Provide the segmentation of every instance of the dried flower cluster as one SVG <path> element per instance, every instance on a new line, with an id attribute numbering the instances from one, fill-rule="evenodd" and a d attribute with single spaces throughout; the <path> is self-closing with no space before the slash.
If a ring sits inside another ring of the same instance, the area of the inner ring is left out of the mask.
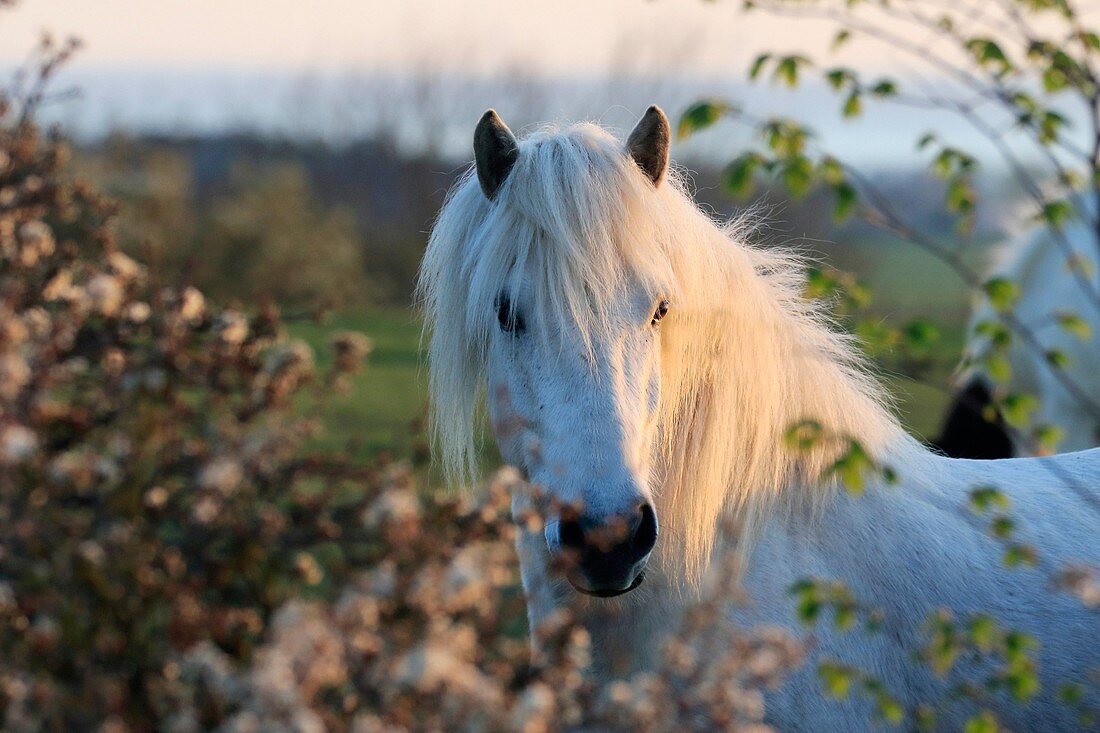
<path id="1" fill-rule="evenodd" d="M 410 731 L 514 731 L 533 733 L 570 729 L 621 731 L 762 731 L 763 688 L 796 662 L 800 650 L 780 632 L 751 637 L 735 632 L 725 620 L 727 597 L 721 591 L 690 610 L 682 633 L 668 642 L 663 666 L 657 671 L 597 685 L 583 673 L 588 660 L 588 635 L 564 614 L 538 632 L 544 652 L 536 665 L 530 665 L 509 515 L 510 494 L 526 489 L 511 470 L 501 470 L 480 500 L 425 498 L 402 471 L 394 471 L 360 516 L 378 541 L 375 559 L 330 604 L 290 601 L 272 617 L 266 644 L 257 651 L 250 666 L 236 669 L 230 656 L 207 643 L 195 645 L 171 665 L 177 670 L 167 729 L 181 733 L 211 729 L 236 733 L 259 731 L 351 731 L 355 733 Z"/>
<path id="2" fill-rule="evenodd" d="M 261 308 L 255 316 L 213 307 L 194 289 L 153 284 L 142 266 L 113 247 L 111 226 L 115 206 L 83 183 L 66 179 L 67 147 L 56 134 L 42 132 L 31 120 L 39 83 L 21 96 L 0 98 L 0 723 L 4 730 L 87 730 L 113 718 L 122 729 L 152 730 L 163 714 L 157 704 L 173 681 L 170 659 L 199 643 L 218 649 L 235 663 L 249 660 L 275 608 L 290 597 L 331 594 L 361 554 L 368 529 L 357 520 L 360 495 L 347 487 L 379 483 L 377 471 L 344 465 L 338 457 L 304 458 L 299 446 L 317 427 L 301 415 L 299 394 L 317 383 L 311 349 L 283 338 L 276 311 Z M 365 350 L 362 339 L 345 336 L 333 372 L 354 371 Z M 72 48 L 44 43 L 41 75 L 47 74 Z"/>
<path id="3" fill-rule="evenodd" d="M 1067 567 L 1062 571 L 1057 579 L 1059 585 L 1076 595 L 1085 606 L 1091 608 L 1100 608 L 1100 574 L 1092 567 L 1082 565 Z"/>

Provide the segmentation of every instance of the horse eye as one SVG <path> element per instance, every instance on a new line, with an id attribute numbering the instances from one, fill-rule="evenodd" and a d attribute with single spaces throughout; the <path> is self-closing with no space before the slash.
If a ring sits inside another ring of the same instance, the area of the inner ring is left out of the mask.
<path id="1" fill-rule="evenodd" d="M 651 323 L 652 325 L 656 325 L 667 313 L 670 305 L 668 300 L 662 300 L 659 304 L 653 315 Z"/>
<path id="2" fill-rule="evenodd" d="M 524 331 L 525 327 L 524 321 L 518 310 L 514 309 L 508 296 L 500 296 L 497 300 L 497 316 L 499 325 L 502 331 L 508 333 L 518 333 Z"/>

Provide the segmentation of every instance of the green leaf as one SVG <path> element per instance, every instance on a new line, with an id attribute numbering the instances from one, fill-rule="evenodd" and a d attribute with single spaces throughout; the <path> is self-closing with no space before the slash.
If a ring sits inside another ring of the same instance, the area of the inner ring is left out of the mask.
<path id="1" fill-rule="evenodd" d="M 783 181 L 786 187 L 794 197 L 801 197 L 808 192 L 813 181 L 813 164 L 805 155 L 796 155 L 787 160 L 783 167 Z"/>
<path id="2" fill-rule="evenodd" d="M 855 188 L 845 180 L 837 184 L 833 187 L 835 198 L 833 217 L 837 223 L 842 223 L 852 216 L 857 200 L 857 193 Z"/>
<path id="3" fill-rule="evenodd" d="M 1024 566 L 1034 567 L 1038 561 L 1037 555 L 1032 547 L 1025 545 L 1012 543 L 1007 546 L 1002 557 L 1002 561 L 1005 566 L 1010 568 Z M 1027 692 L 1028 695 L 1032 693 Z"/>
<path id="4" fill-rule="evenodd" d="M 933 161 L 932 165 L 932 169 L 935 174 L 944 178 L 951 174 L 953 165 L 954 156 L 953 151 L 949 148 L 943 148 Z"/>
<path id="5" fill-rule="evenodd" d="M 725 115 L 735 111 L 734 107 L 727 103 L 719 100 L 711 99 L 698 102 L 690 106 L 682 115 L 678 124 L 677 135 L 681 140 L 691 135 L 712 125 Z"/>
<path id="6" fill-rule="evenodd" d="M 818 674 L 829 694 L 837 699 L 843 699 L 847 697 L 850 691 L 854 675 L 852 669 L 830 662 L 822 662 L 818 668 Z"/>
<path id="7" fill-rule="evenodd" d="M 999 733 L 1001 729 L 993 713 L 984 710 L 983 712 L 969 719 L 965 724 L 964 729 L 964 733 Z"/>
<path id="8" fill-rule="evenodd" d="M 925 656 L 933 671 L 942 676 L 949 672 L 958 656 L 963 649 L 963 645 L 958 637 L 950 612 L 945 609 L 934 613 L 928 621 L 931 628 L 931 638 L 925 648 Z"/>
<path id="9" fill-rule="evenodd" d="M 925 351 L 932 347 L 940 338 L 940 332 L 934 324 L 926 320 L 916 319 L 905 325 L 903 332 L 906 344 L 913 351 Z"/>
<path id="10" fill-rule="evenodd" d="M 806 275 L 805 294 L 807 298 L 815 299 L 830 296 L 840 288 L 840 284 L 837 278 L 834 274 L 819 267 L 809 267 L 806 271 Z"/>
<path id="11" fill-rule="evenodd" d="M 1048 424 L 1041 424 L 1034 427 L 1032 431 L 1032 437 L 1034 442 L 1046 452 L 1054 452 L 1058 445 L 1064 437 L 1064 432 L 1060 427 Z"/>
<path id="12" fill-rule="evenodd" d="M 891 350 L 896 344 L 899 338 L 899 332 L 891 327 L 880 318 L 862 318 L 856 324 L 855 331 L 865 349 L 872 355 L 880 354 Z"/>
<path id="13" fill-rule="evenodd" d="M 1012 97 L 1012 101 L 1029 117 L 1038 111 L 1038 104 L 1033 97 L 1023 92 L 1015 92 Z"/>
<path id="14" fill-rule="evenodd" d="M 1030 415 L 1038 406 L 1038 399 L 1031 395 L 1022 393 L 1010 393 L 1000 400 L 998 406 L 1006 422 L 1015 427 L 1022 427 L 1026 425 Z"/>
<path id="15" fill-rule="evenodd" d="M 985 282 L 982 287 L 992 306 L 997 310 L 1003 312 L 1009 310 L 1016 301 L 1019 295 L 1019 287 L 1015 282 L 1003 277 L 996 277 Z"/>
<path id="16" fill-rule="evenodd" d="M 788 87 L 796 87 L 798 83 L 799 73 L 800 67 L 813 63 L 806 57 L 798 55 L 791 55 L 780 58 L 773 73 L 773 79 L 784 81 Z"/>
<path id="17" fill-rule="evenodd" d="M 788 158 L 802 154 L 807 140 L 811 135 L 810 131 L 798 123 L 788 119 L 776 118 L 768 121 L 760 128 L 761 135 L 768 146 L 778 156 L 782 158 Z"/>
<path id="18" fill-rule="evenodd" d="M 812 420 L 804 420 L 789 428 L 785 435 L 785 441 L 789 447 L 804 451 L 812 448 L 819 444 L 824 434 L 824 430 L 821 424 Z"/>
<path id="19" fill-rule="evenodd" d="M 1005 635 L 1004 642 L 1006 656 L 1013 657 L 1022 654 L 1036 647 L 1036 641 L 1026 633 L 1018 631 L 1011 631 Z"/>
<path id="20" fill-rule="evenodd" d="M 847 284 L 845 293 L 846 299 L 853 308 L 866 308 L 871 304 L 872 294 L 870 288 L 863 284 L 853 279 Z"/>
<path id="21" fill-rule="evenodd" d="M 965 45 L 980 65 L 993 68 L 998 73 L 1005 73 L 1012 69 L 1012 65 L 999 45 L 993 39 L 976 37 L 968 40 Z"/>
<path id="22" fill-rule="evenodd" d="M 850 69 L 843 67 L 837 67 L 826 72 L 825 76 L 828 83 L 834 90 L 839 90 L 848 83 L 855 81 L 855 75 Z"/>
<path id="23" fill-rule="evenodd" d="M 752 190 L 754 173 L 763 161 L 762 156 L 754 152 L 748 152 L 737 157 L 726 169 L 724 179 L 725 188 L 732 194 L 736 196 L 744 196 Z"/>
<path id="24" fill-rule="evenodd" d="M 800 595 L 809 592 L 813 592 L 817 586 L 817 582 L 810 578 L 800 578 L 788 588 L 788 595 Z"/>
<path id="25" fill-rule="evenodd" d="M 1069 79 L 1064 70 L 1052 66 L 1045 69 L 1041 76 L 1044 89 L 1048 92 L 1055 92 L 1060 91 L 1069 86 Z"/>
<path id="26" fill-rule="evenodd" d="M 856 611 L 854 607 L 850 606 L 839 606 L 835 609 L 834 616 L 834 624 L 837 629 L 841 631 L 847 631 L 853 626 L 856 620 Z"/>
<path id="27" fill-rule="evenodd" d="M 1012 334 L 1004 324 L 997 321 L 987 320 L 983 320 L 974 327 L 974 333 L 988 338 L 994 347 L 1003 350 L 1008 348 L 1012 342 Z"/>
<path id="28" fill-rule="evenodd" d="M 771 59 L 771 54 L 767 53 L 764 53 L 757 56 L 752 63 L 749 70 L 748 76 L 750 80 L 756 80 L 762 71 L 764 66 Z"/>
<path id="29" fill-rule="evenodd" d="M 1026 664 L 1014 665 L 1008 675 L 1005 675 L 1004 681 L 1008 683 L 1009 689 L 1016 700 L 1025 700 L 1033 697 L 1040 687 L 1034 666 L 1028 660 Z"/>
<path id="30" fill-rule="evenodd" d="M 936 724 L 936 713 L 934 709 L 926 703 L 921 703 L 917 708 L 915 715 L 916 730 L 922 733 L 929 732 L 935 730 Z"/>
<path id="31" fill-rule="evenodd" d="M 931 171 L 937 176 L 946 179 L 953 176 L 957 178 L 978 168 L 976 159 L 964 151 L 948 146 L 944 146 L 930 164 Z"/>
<path id="32" fill-rule="evenodd" d="M 847 452 L 835 461 L 828 471 L 826 475 L 838 477 L 850 494 L 857 495 L 862 493 L 865 485 L 864 476 L 866 472 L 874 467 L 873 461 L 858 442 L 851 440 Z"/>
<path id="33" fill-rule="evenodd" d="M 988 354 L 984 359 L 982 363 L 985 370 L 989 377 L 995 382 L 1000 383 L 1006 382 L 1012 377 L 1012 368 L 1010 363 L 1004 355 L 1000 354 Z"/>
<path id="34" fill-rule="evenodd" d="M 979 614 L 971 619 L 969 626 L 969 631 L 971 642 L 981 650 L 987 653 L 992 650 L 998 639 L 998 630 L 996 621 L 991 617 L 983 614 Z"/>
<path id="35" fill-rule="evenodd" d="M 853 90 L 846 99 L 842 109 L 843 117 L 850 118 L 858 116 L 862 112 L 861 97 L 859 90 Z"/>
<path id="36" fill-rule="evenodd" d="M 1064 683 L 1059 687 L 1058 696 L 1063 703 L 1071 705 L 1075 705 L 1084 699 L 1084 689 L 1080 683 Z"/>
<path id="37" fill-rule="evenodd" d="M 822 611 L 823 605 L 814 594 L 803 594 L 800 598 L 797 605 L 797 613 L 799 618 L 802 623 L 808 626 L 813 626 Z"/>
<path id="38" fill-rule="evenodd" d="M 916 147 L 920 151 L 936 140 L 936 136 L 935 133 L 930 132 L 924 134 L 918 139 Z"/>
<path id="39" fill-rule="evenodd" d="M 1059 324 L 1064 330 L 1082 340 L 1088 340 L 1091 336 L 1091 328 L 1088 322 L 1075 313 L 1070 311 L 1061 311 L 1056 316 Z"/>
<path id="40" fill-rule="evenodd" d="M 846 177 L 843 166 L 837 159 L 831 156 L 824 156 L 819 164 L 820 176 L 830 185 L 836 185 L 846 180 Z"/>
<path id="41" fill-rule="evenodd" d="M 1049 364 L 1058 369 L 1063 369 L 1067 368 L 1070 362 L 1069 358 L 1064 351 L 1056 349 L 1050 349 L 1045 352 L 1044 357 Z"/>
<path id="42" fill-rule="evenodd" d="M 995 487 L 989 486 L 983 486 L 972 489 L 969 494 L 971 507 L 979 513 L 983 513 L 993 508 L 1003 509 L 1007 509 L 1010 503 L 1008 497 Z"/>
<path id="43" fill-rule="evenodd" d="M 834 37 L 831 46 L 832 50 L 836 50 L 850 40 L 851 34 L 849 30 L 843 29 L 838 32 Z"/>
<path id="44" fill-rule="evenodd" d="M 898 701 L 887 695 L 884 694 L 877 697 L 877 711 L 880 717 L 892 724 L 897 725 L 901 724 L 904 719 L 904 709 Z"/>
<path id="45" fill-rule="evenodd" d="M 967 178 L 959 176 L 949 182 L 947 190 L 946 203 L 949 211 L 964 215 L 972 214 L 976 201 L 976 192 Z"/>
<path id="46" fill-rule="evenodd" d="M 1046 111 L 1042 117 L 1039 130 L 1039 138 L 1042 143 L 1051 143 L 1057 140 L 1059 129 L 1063 127 L 1067 124 L 1066 118 L 1056 112 L 1050 111 Z"/>
<path id="47" fill-rule="evenodd" d="M 1015 529 L 1015 523 L 1011 518 L 1005 515 L 1000 515 L 995 517 L 991 522 L 990 529 L 993 535 L 1000 539 L 1006 539 L 1011 536 Z"/>
<path id="48" fill-rule="evenodd" d="M 1064 224 L 1074 213 L 1074 207 L 1069 201 L 1063 200 L 1057 200 L 1044 203 L 1039 214 L 1036 217 L 1038 221 L 1044 222 L 1052 227 L 1057 228 Z"/>
<path id="49" fill-rule="evenodd" d="M 894 96 L 897 94 L 897 85 L 894 81 L 887 79 L 882 79 L 872 86 L 870 90 L 871 94 L 876 97 L 883 98 Z"/>

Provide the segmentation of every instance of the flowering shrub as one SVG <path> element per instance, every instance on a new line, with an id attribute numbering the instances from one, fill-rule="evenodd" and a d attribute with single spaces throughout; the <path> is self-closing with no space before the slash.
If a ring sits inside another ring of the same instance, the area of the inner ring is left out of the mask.
<path id="1" fill-rule="evenodd" d="M 543 652 L 532 666 L 522 622 L 523 600 L 518 588 L 509 507 L 511 494 L 526 489 L 513 470 L 501 470 L 481 499 L 424 497 L 402 471 L 393 471 L 359 517 L 378 541 L 367 569 L 346 586 L 334 604 L 289 601 L 269 623 L 267 643 L 255 653 L 251 667 L 235 669 L 229 654 L 208 643 L 195 645 L 174 662 L 170 730 L 281 731 L 523 731 L 529 733 L 567 729 L 650 731 L 762 730 L 763 701 L 759 689 L 793 664 L 800 650 L 780 632 L 750 638 L 735 632 L 725 619 L 726 589 L 719 589 L 690 611 L 681 633 L 667 645 L 664 662 L 658 670 L 598 686 L 582 674 L 588 659 L 588 635 L 565 615 L 537 631 Z"/>
<path id="2" fill-rule="evenodd" d="M 373 469 L 347 466 L 338 456 L 308 457 L 298 447 L 317 427 L 296 408 L 314 383 L 334 384 L 369 350 L 369 342 L 346 334 L 337 339 L 333 375 L 316 381 L 313 354 L 304 344 L 286 340 L 271 307 L 252 315 L 213 307 L 193 288 L 162 287 L 151 281 L 142 266 L 114 248 L 111 223 L 116 208 L 87 185 L 64 176 L 69 150 L 57 134 L 40 131 L 31 118 L 42 85 L 32 79 L 26 94 L 0 98 L 0 627 L 0 717 L 4 730 L 83 730 L 113 717 L 135 729 L 153 729 L 163 714 L 158 702 L 172 682 L 174 654 L 204 643 L 236 662 L 249 660 L 275 608 L 289 597 L 332 595 L 366 551 L 367 529 L 355 518 L 366 497 L 347 488 L 380 481 Z M 44 44 L 39 82 L 73 49 Z"/>

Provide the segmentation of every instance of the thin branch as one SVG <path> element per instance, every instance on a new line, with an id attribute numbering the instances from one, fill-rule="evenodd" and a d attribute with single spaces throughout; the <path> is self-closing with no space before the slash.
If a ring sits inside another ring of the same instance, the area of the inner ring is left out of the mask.
<path id="1" fill-rule="evenodd" d="M 782 5 L 783 0 L 759 6 L 767 11 L 780 16 L 825 18 L 917 57 L 942 72 L 960 81 L 979 95 L 997 101 L 1011 111 L 1018 111 L 1013 96 L 1002 80 L 995 77 L 984 79 L 914 43 L 908 39 L 883 27 L 857 19 L 850 13 L 839 13 L 832 9 L 806 8 L 790 8 Z M 1047 200 L 1041 188 L 1004 141 L 1001 135 L 969 107 L 961 107 L 957 101 L 942 96 L 946 108 L 959 114 L 992 143 L 1008 165 L 1028 196 L 1041 210 Z M 1100 314 L 1100 290 L 1079 268 L 1071 267 L 1071 273 L 1077 285 Z M 893 17 L 913 22 L 939 31 L 965 46 L 965 40 L 931 20 L 912 13 L 905 17 L 887 8 L 882 11 Z M 1055 242 L 1063 256 L 1071 263 L 1076 259 L 1072 245 L 1062 228 L 1051 227 Z M 1069 181 L 1069 173 L 1049 148 L 1040 143 L 1039 147 L 1054 170 L 1059 181 Z M 1087 216 L 1087 209 L 1078 203 L 1078 210 L 1082 216 Z M 1078 196 L 1071 191 L 1066 191 L 1072 197 Z M 1100 233 L 1100 222 L 1096 229 Z"/>
<path id="2" fill-rule="evenodd" d="M 894 211 L 885 196 L 859 172 L 849 167 L 844 168 L 859 184 L 874 207 L 865 210 L 862 218 L 871 225 L 911 242 L 935 257 L 950 268 L 969 288 L 979 292 L 982 288 L 984 278 L 955 252 L 941 246 L 929 237 L 911 227 Z M 1092 414 L 1100 422 L 1100 402 L 1074 382 L 1064 370 L 1044 360 L 1047 368 L 1066 391 Z M 1033 331 L 1010 309 L 1000 314 L 1005 323 L 1037 354 L 1044 354 L 1045 350 Z"/>

